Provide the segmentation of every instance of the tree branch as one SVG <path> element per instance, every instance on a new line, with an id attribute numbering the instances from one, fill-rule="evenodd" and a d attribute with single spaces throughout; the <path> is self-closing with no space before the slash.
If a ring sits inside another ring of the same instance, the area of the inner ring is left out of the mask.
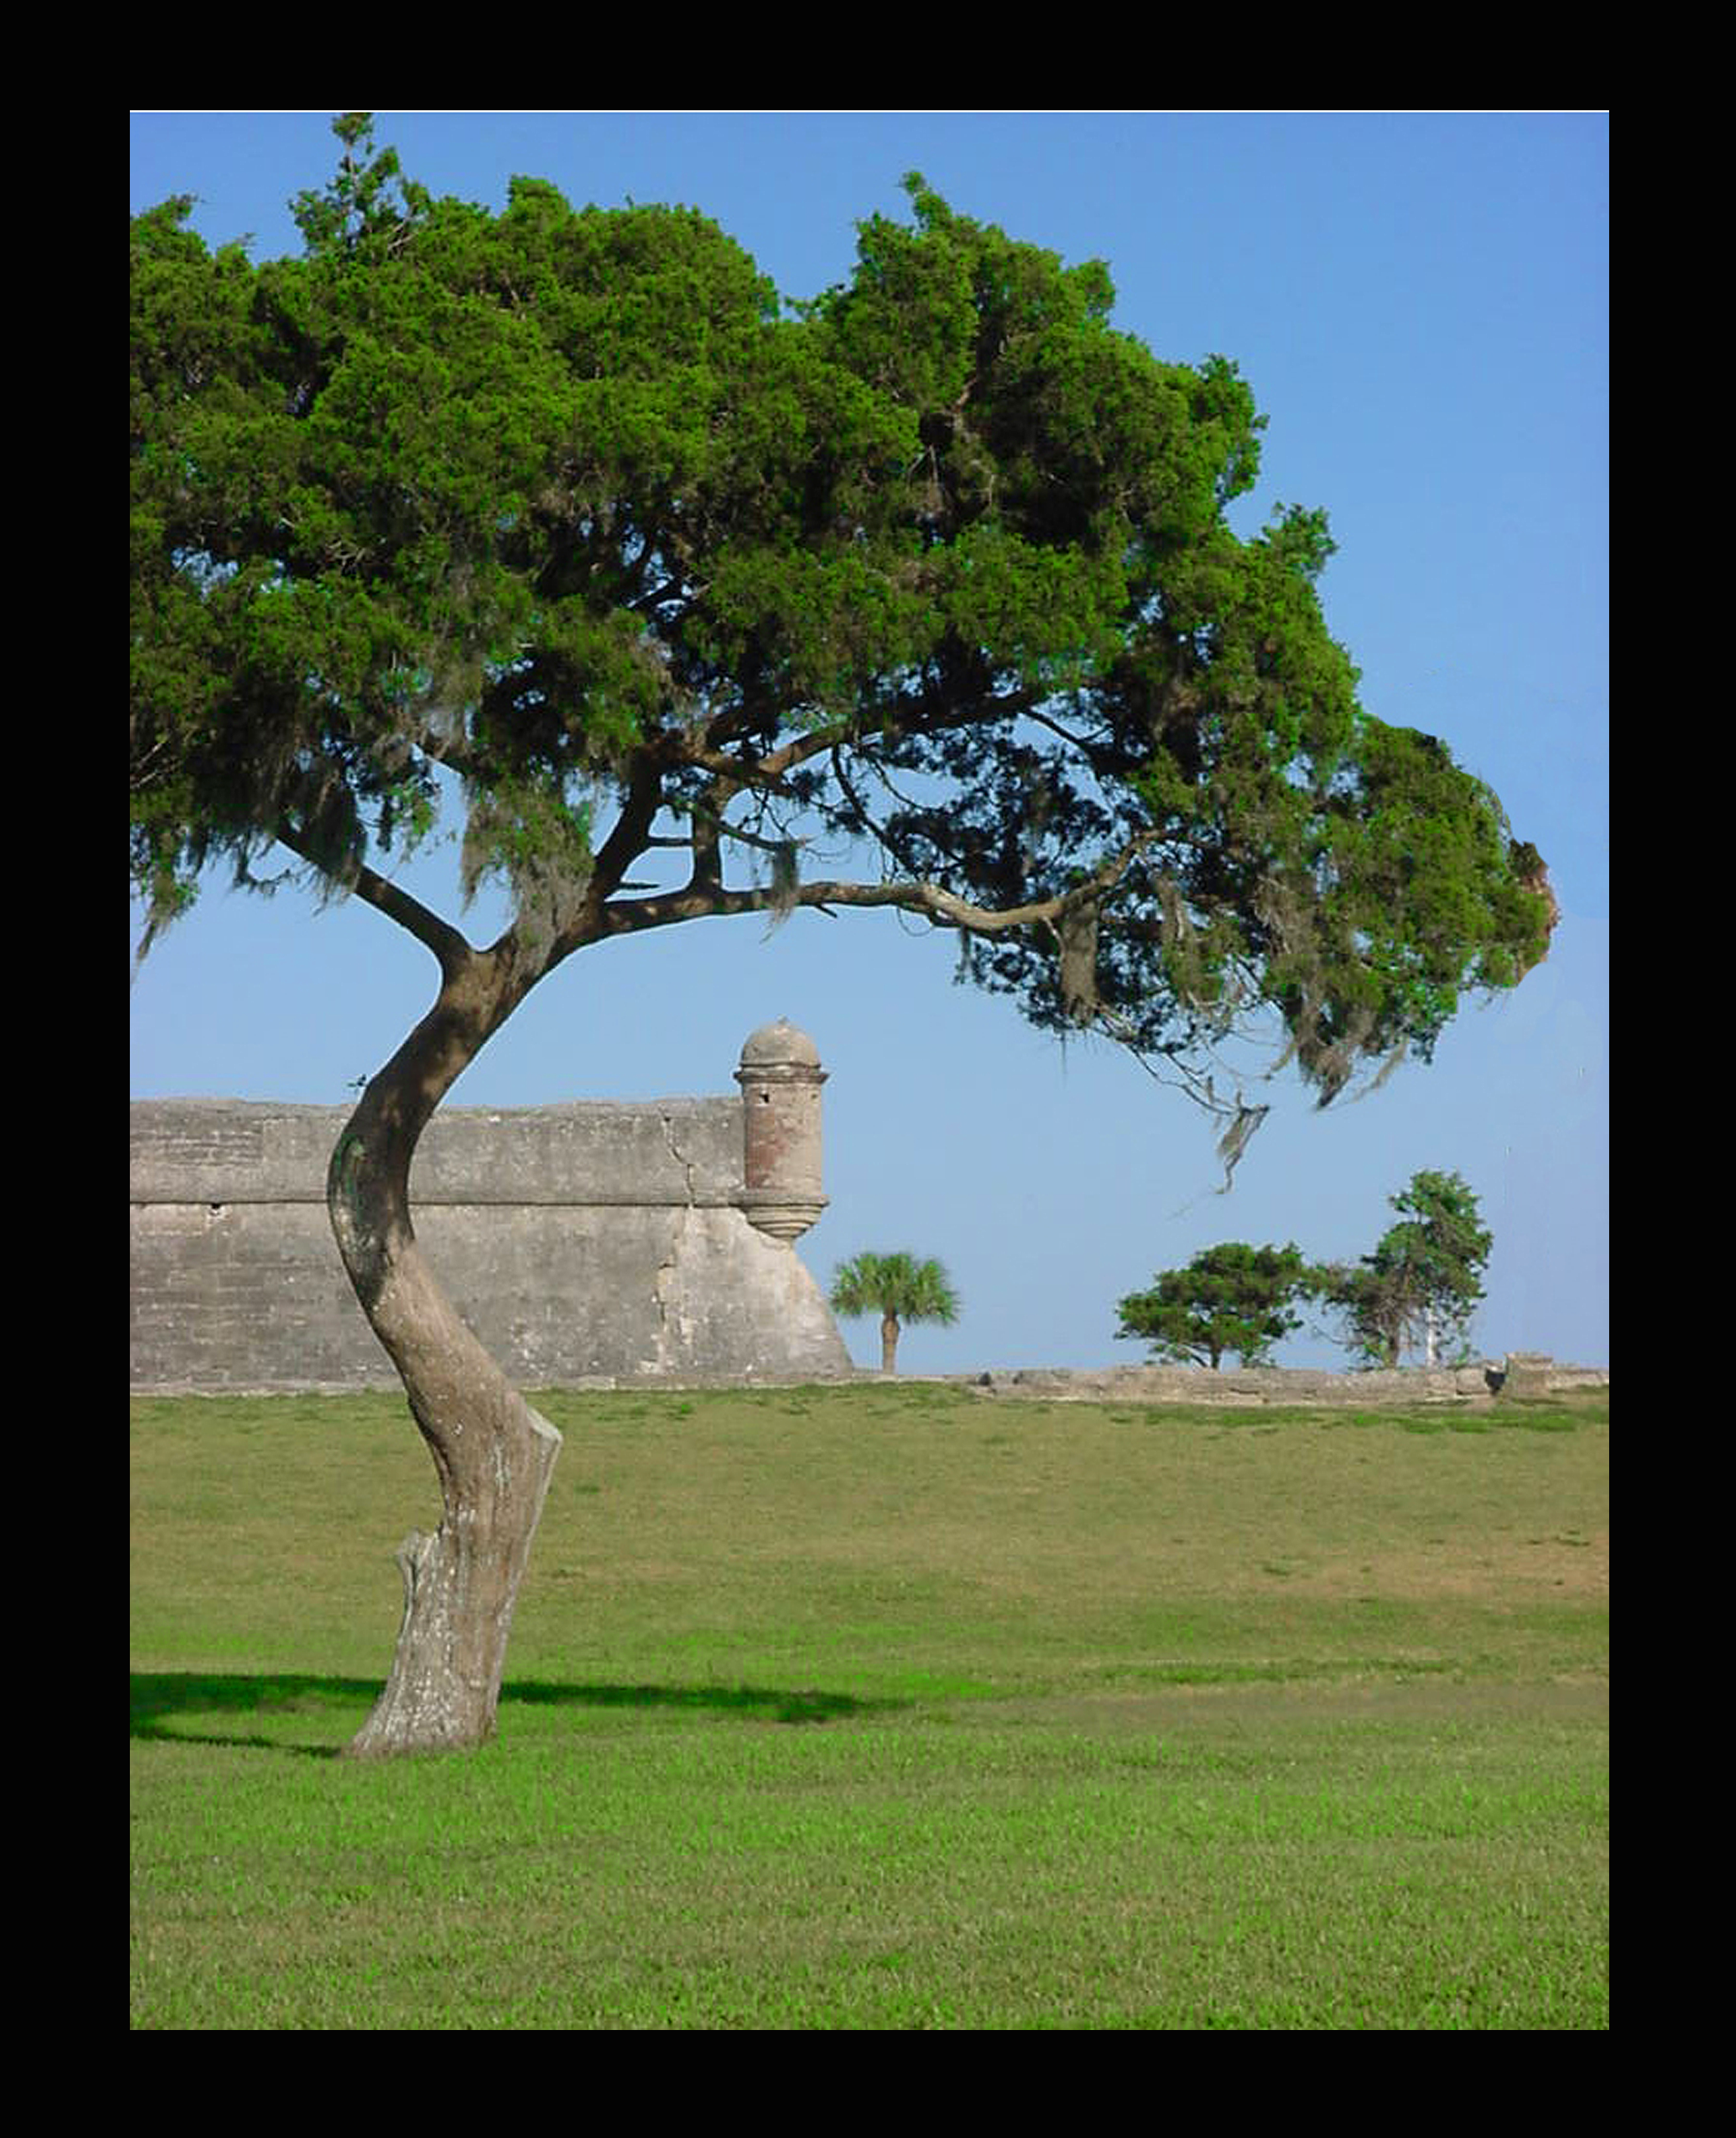
<path id="1" fill-rule="evenodd" d="M 1154 834 L 1142 835 L 1083 882 L 1050 898 L 1005 909 L 982 908 L 932 882 L 909 881 L 878 884 L 835 881 L 812 881 L 782 892 L 765 887 L 733 891 L 700 885 L 656 897 L 607 904 L 601 909 L 601 935 L 626 935 L 690 920 L 807 907 L 895 908 L 924 915 L 938 926 L 955 927 L 972 933 L 993 934 L 1054 922 L 1109 891 Z"/>
<path id="2" fill-rule="evenodd" d="M 633 764 L 620 813 L 610 835 L 595 857 L 588 910 L 592 917 L 622 881 L 631 864 L 652 842 L 651 828 L 662 804 L 662 767 L 642 752 Z"/>
<path id="3" fill-rule="evenodd" d="M 861 830 L 892 856 L 900 866 L 914 873 L 911 861 L 889 831 L 870 815 L 844 767 L 841 751 L 835 749 L 832 757 L 832 772 Z M 870 768 L 897 802 L 905 800 L 892 786 L 884 768 L 869 759 Z"/>
<path id="4" fill-rule="evenodd" d="M 354 878 L 332 879 L 320 865 L 294 827 L 280 822 L 276 834 L 279 842 L 339 887 L 358 896 L 400 925 L 428 949 L 440 964 L 444 980 L 451 981 L 465 970 L 476 955 L 473 947 L 459 930 L 397 885 L 365 864 L 358 864 Z"/>
<path id="5" fill-rule="evenodd" d="M 777 785 L 785 774 L 822 754 L 883 739 L 893 729 L 909 729 L 925 735 L 983 721 L 1024 716 L 1038 701 L 1031 691 L 1021 691 L 1004 699 L 971 700 L 944 711 L 929 709 L 917 714 L 911 706 L 889 705 L 877 719 L 864 723 L 857 715 L 830 722 L 800 735 L 767 756 L 736 759 L 717 745 L 731 739 L 733 715 L 714 720 L 703 733 L 679 744 L 681 764 L 729 778 L 743 788 Z"/>

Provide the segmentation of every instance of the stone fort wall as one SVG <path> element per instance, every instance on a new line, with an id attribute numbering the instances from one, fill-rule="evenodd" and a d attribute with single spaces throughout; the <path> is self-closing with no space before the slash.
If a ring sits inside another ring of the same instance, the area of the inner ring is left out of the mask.
<path id="1" fill-rule="evenodd" d="M 743 1051 L 739 1096 L 572 1104 L 530 1109 L 441 1109 L 424 1132 L 412 1169 L 412 1204 L 417 1238 L 462 1316 L 515 1382 L 524 1388 L 646 1379 L 849 1378 L 852 1363 L 822 1294 L 790 1244 L 822 1212 L 819 1087 L 825 1079 L 811 1042 L 782 1020 L 751 1036 Z M 325 1169 L 349 1109 L 237 1101 L 135 1101 L 131 1110 L 131 1382 L 136 1390 L 335 1389 L 399 1385 L 351 1290 L 332 1235 L 325 1205 Z"/>

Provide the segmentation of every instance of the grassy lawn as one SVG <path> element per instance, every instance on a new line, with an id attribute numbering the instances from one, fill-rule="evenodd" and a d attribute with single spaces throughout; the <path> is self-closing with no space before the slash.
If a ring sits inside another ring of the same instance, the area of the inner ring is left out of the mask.
<path id="1" fill-rule="evenodd" d="M 1600 2028 L 1607 2026 L 1607 1392 L 1468 1411 L 1213 1410 L 985 1399 L 953 1387 L 875 1384 L 850 1389 L 538 1396 L 566 1436 L 515 1625 L 496 1742 L 479 1753 L 363 1765 L 335 1758 L 382 1684 L 402 1603 L 394 1545 L 439 1517 L 433 1472 L 400 1398 L 136 1399 L 132 1405 L 131 2023 L 146 2028 Z"/>

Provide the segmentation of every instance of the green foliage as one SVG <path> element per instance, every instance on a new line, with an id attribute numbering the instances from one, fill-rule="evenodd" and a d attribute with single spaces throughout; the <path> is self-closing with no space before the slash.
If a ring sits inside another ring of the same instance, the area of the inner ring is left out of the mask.
<path id="1" fill-rule="evenodd" d="M 333 132 L 344 143 L 346 152 L 335 179 L 324 190 L 299 193 L 292 204 L 295 219 L 310 253 L 356 251 L 370 239 L 384 238 L 389 246 L 400 241 L 407 225 L 426 212 L 432 203 L 426 189 L 402 179 L 397 152 L 388 149 L 368 161 L 358 163 L 356 152 L 372 147 L 371 114 L 356 112 L 342 114 L 333 122 Z M 398 199 L 391 198 L 396 183 Z"/>
<path id="2" fill-rule="evenodd" d="M 1309 1270 L 1294 1243 L 1278 1247 L 1228 1242 L 1203 1250 L 1183 1268 L 1158 1274 L 1148 1291 L 1128 1295 L 1118 1302 L 1119 1337 L 1144 1339 L 1155 1357 L 1207 1364 L 1217 1370 L 1226 1352 L 1237 1355 L 1245 1366 L 1266 1363 L 1273 1345 L 1301 1325 L 1302 1316 L 1292 1311 L 1292 1301 L 1306 1286 Z"/>
<path id="3" fill-rule="evenodd" d="M 1388 1199 L 1404 1220 L 1385 1233 L 1373 1252 L 1354 1264 L 1329 1264 L 1314 1272 L 1310 1288 L 1339 1318 L 1347 1346 L 1369 1364 L 1397 1367 L 1403 1350 L 1433 1340 L 1436 1345 L 1462 1346 L 1482 1291 L 1481 1276 L 1493 1244 L 1493 1234 L 1482 1223 L 1476 1195 L 1457 1174 L 1425 1170 L 1414 1174 L 1404 1191 Z"/>
<path id="4" fill-rule="evenodd" d="M 942 1263 L 934 1259 L 919 1261 L 907 1250 L 881 1253 L 863 1252 L 837 1267 L 828 1300 L 834 1311 L 851 1318 L 875 1313 L 903 1322 L 931 1322 L 949 1326 L 958 1320 L 961 1301 Z"/>
<path id="5" fill-rule="evenodd" d="M 1435 741 L 1385 726 L 1357 703 L 1355 669 L 1324 623 L 1315 586 L 1333 545 L 1323 512 L 1289 505 L 1244 543 L 1222 515 L 1256 480 L 1263 420 L 1233 363 L 1170 364 L 1112 325 L 1111 279 L 958 215 L 913 174 L 911 222 L 869 218 L 850 280 L 788 310 L 740 247 L 692 210 L 572 208 L 546 181 L 515 178 L 503 212 L 429 195 L 350 112 L 334 181 L 295 198 L 304 255 L 253 266 L 238 246 L 207 250 L 176 198 L 131 222 L 131 874 L 156 929 L 186 910 L 202 867 L 227 857 L 241 881 L 279 840 L 329 888 L 427 837 L 452 773 L 466 807 L 465 881 L 503 876 L 540 945 L 523 985 L 586 942 L 696 915 L 897 901 L 961 935 L 963 971 L 1051 1030 L 1090 1023 L 1141 1049 L 1185 1058 L 1237 1018 L 1276 1015 L 1324 1103 L 1364 1063 L 1429 1047 L 1466 990 L 1506 988 L 1545 952 L 1553 905 L 1535 850 L 1514 845 L 1496 800 Z M 653 844 L 690 847 L 694 877 L 681 899 L 634 896 L 633 862 Z M 817 881 L 798 865 L 823 841 L 874 857 L 859 883 Z M 726 862 L 781 857 L 772 888 L 729 882 Z"/>

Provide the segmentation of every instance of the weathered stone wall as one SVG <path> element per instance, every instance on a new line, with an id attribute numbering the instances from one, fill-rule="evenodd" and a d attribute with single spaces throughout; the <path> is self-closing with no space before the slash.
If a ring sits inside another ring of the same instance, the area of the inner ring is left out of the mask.
<path id="1" fill-rule="evenodd" d="M 1496 1395 L 1537 1395 L 1608 1384 L 1608 1369 L 1563 1364 L 1541 1353 L 1517 1353 L 1466 1366 L 1339 1372 L 1309 1369 L 1253 1368 L 1219 1369 L 1173 1364 L 1145 1364 L 1091 1370 L 1051 1369 L 944 1377 L 988 1395 L 1059 1400 L 1111 1400 L 1256 1406 L 1486 1401 Z"/>
<path id="2" fill-rule="evenodd" d="M 725 1097 L 509 1110 L 442 1109 L 424 1134 L 412 1170 L 412 1198 L 418 1239 L 464 1318 L 514 1379 L 525 1387 L 642 1379 L 822 1379 L 850 1376 L 851 1359 L 818 1288 L 788 1243 L 755 1228 L 744 1208 L 743 1100 Z M 396 1385 L 397 1378 L 356 1302 L 334 1244 L 324 1202 L 325 1166 L 349 1110 L 237 1101 L 135 1101 L 131 1109 L 132 1385 L 139 1389 L 342 1389 Z M 824 1197 L 804 1178 L 817 1215 Z"/>

